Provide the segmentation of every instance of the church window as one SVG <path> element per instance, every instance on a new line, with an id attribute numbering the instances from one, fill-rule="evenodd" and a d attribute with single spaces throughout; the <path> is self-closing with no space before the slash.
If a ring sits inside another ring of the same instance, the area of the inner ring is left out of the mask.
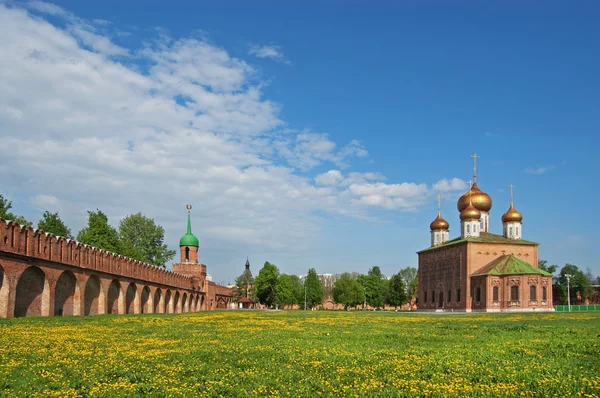
<path id="1" fill-rule="evenodd" d="M 461 293 L 460 289 L 457 289 L 457 296 L 456 300 L 459 304 L 461 300 L 461 296 L 460 293 Z"/>
<path id="2" fill-rule="evenodd" d="M 435 291 L 432 291 L 431 303 L 435 303 Z"/>
<path id="3" fill-rule="evenodd" d="M 530 300 L 533 301 L 537 299 L 536 288 L 536 286 L 530 286 Z"/>
<path id="4" fill-rule="evenodd" d="M 512 237 L 513 237 L 513 228 L 511 227 L 509 227 L 509 236 Z"/>
<path id="5" fill-rule="evenodd" d="M 425 291 L 424 294 L 424 302 L 427 303 L 427 291 Z"/>
<path id="6" fill-rule="evenodd" d="M 519 227 L 517 227 L 519 226 L 515 227 L 516 231 L 516 236 L 520 235 L 519 234 Z"/>
<path id="7" fill-rule="evenodd" d="M 499 290 L 498 286 L 494 286 L 496 287 L 493 287 L 493 301 L 499 301 Z"/>
<path id="8" fill-rule="evenodd" d="M 546 301 L 547 299 L 547 287 L 542 287 L 542 300 Z"/>
<path id="9" fill-rule="evenodd" d="M 186 262 L 190 262 L 190 251 L 189 247 L 186 247 L 185 250 L 185 256 Z"/>
<path id="10" fill-rule="evenodd" d="M 481 301 L 481 289 L 482 288 L 478 287 L 476 289 L 476 300 L 474 301 L 479 302 Z"/>
<path id="11" fill-rule="evenodd" d="M 439 232 L 436 232 L 435 235 L 435 242 L 439 242 L 439 234 L 440 236 Z"/>
<path id="12" fill-rule="evenodd" d="M 466 229 L 467 234 L 471 233 L 470 232 L 470 226 L 471 225 L 467 224 Z"/>
<path id="13" fill-rule="evenodd" d="M 448 293 L 447 302 L 450 303 L 451 301 L 451 291 L 449 288 Z"/>
<path id="14" fill-rule="evenodd" d="M 511 301 L 519 301 L 519 286 L 512 286 L 511 289 Z"/>

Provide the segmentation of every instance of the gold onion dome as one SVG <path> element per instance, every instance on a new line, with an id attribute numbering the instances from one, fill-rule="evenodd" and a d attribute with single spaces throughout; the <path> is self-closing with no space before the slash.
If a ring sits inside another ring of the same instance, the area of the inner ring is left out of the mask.
<path id="1" fill-rule="evenodd" d="M 486 193 L 480 190 L 476 182 L 472 186 L 470 190 L 460 197 L 457 204 L 458 211 L 462 213 L 469 205 L 470 201 L 477 210 L 487 212 L 491 211 L 492 205 L 492 201 L 490 196 Z"/>
<path id="2" fill-rule="evenodd" d="M 503 223 L 512 222 L 522 222 L 523 218 L 522 214 L 516 210 L 512 204 L 511 205 L 509 209 L 502 217 L 502 221 Z"/>
<path id="3" fill-rule="evenodd" d="M 437 217 L 430 225 L 430 229 L 431 231 L 440 230 L 448 230 L 449 228 L 449 223 L 445 220 L 444 220 L 439 212 Z"/>
<path id="4" fill-rule="evenodd" d="M 468 203 L 467 207 L 460 212 L 460 220 L 463 221 L 468 221 L 479 220 L 481 217 L 481 211 L 474 207 L 472 203 Z"/>

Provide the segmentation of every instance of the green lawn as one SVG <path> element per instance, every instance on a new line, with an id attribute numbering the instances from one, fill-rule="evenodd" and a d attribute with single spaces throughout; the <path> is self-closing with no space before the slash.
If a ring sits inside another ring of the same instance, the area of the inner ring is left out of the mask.
<path id="1" fill-rule="evenodd" d="M 600 313 L 585 313 L 442 315 L 384 312 L 314 312 L 292 311 L 268 312 L 217 311 L 190 314 L 36 318 L 0 320 L 0 395 L 5 396 L 230 396 L 453 396 L 592 396 L 600 396 Z"/>

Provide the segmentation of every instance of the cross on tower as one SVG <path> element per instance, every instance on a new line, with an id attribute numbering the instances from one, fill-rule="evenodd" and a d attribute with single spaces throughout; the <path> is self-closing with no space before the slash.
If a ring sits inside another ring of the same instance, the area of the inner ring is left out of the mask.
<path id="1" fill-rule="evenodd" d="M 438 213 L 440 213 L 441 207 L 441 194 L 439 194 L 437 195 L 438 203 Z"/>
<path id="2" fill-rule="evenodd" d="M 476 174 L 477 166 L 476 168 L 477 159 L 481 157 L 476 154 L 472 154 L 474 155 L 469 156 L 474 159 L 474 184 L 476 181 Z"/>
<path id="3" fill-rule="evenodd" d="M 511 205 L 512 207 L 514 203 L 513 194 L 513 188 L 516 187 L 512 184 L 509 185 L 510 191 L 510 197 Z"/>

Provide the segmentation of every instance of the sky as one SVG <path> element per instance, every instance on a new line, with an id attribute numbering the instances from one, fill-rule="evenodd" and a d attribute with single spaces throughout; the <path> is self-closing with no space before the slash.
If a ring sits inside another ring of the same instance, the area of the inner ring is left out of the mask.
<path id="1" fill-rule="evenodd" d="M 473 177 L 472 153 L 478 154 L 477 185 L 492 197 L 491 232 L 501 233 L 501 215 L 509 208 L 509 184 L 515 184 L 515 207 L 524 215 L 523 238 L 540 243 L 540 258 L 561 266 L 569 262 L 600 276 L 600 253 L 594 246 L 597 232 L 600 107 L 599 3 L 591 1 L 555 2 L 492 1 L 314 2 L 235 1 L 229 2 L 178 1 L 0 1 L 0 193 L 13 201 L 13 211 L 35 222 L 45 210 L 58 213 L 75 234 L 86 224 L 88 210 L 102 209 L 115 227 L 125 215 L 141 212 L 165 228 L 165 242 L 173 249 L 186 230 L 186 204 L 192 204 L 192 229 L 200 241 L 199 256 L 216 282 L 231 283 L 242 273 L 247 256 L 256 275 L 265 260 L 277 265 L 281 272 L 299 275 L 314 267 L 319 273 L 362 272 L 376 265 L 388 276 L 407 266 L 417 266 L 417 251 L 430 246 L 429 223 L 436 217 L 438 193 L 442 195 L 441 213 L 450 224 L 450 238 L 460 235 L 456 202 Z"/>

